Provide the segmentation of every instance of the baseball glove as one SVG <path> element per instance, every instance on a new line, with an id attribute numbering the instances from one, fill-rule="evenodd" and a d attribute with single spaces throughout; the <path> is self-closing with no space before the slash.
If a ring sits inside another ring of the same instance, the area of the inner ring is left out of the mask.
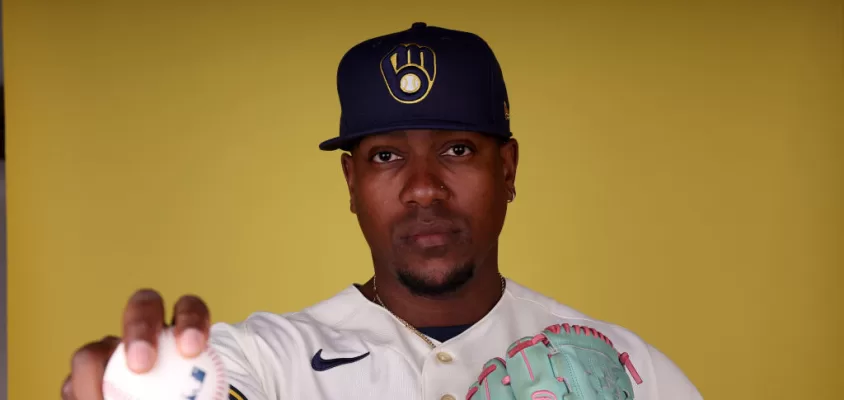
<path id="1" fill-rule="evenodd" d="M 541 333 L 533 337 L 525 337 L 512 344 L 508 349 L 505 358 L 496 358 L 486 362 L 477 380 L 469 389 L 466 400 L 617 400 L 634 399 L 633 387 L 625 367 L 636 383 L 641 384 L 642 380 L 630 361 L 627 353 L 619 354 L 607 337 L 594 329 L 576 325 L 563 324 L 549 326 Z"/>

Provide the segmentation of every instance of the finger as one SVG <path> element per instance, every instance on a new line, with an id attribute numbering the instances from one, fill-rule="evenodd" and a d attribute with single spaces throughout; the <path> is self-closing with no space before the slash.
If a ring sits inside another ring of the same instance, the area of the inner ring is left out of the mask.
<path id="1" fill-rule="evenodd" d="M 174 334 L 176 338 L 178 347 L 182 355 L 186 357 L 194 357 L 200 354 L 206 347 L 209 334 L 210 324 L 210 313 L 206 304 L 199 297 L 188 295 L 180 298 L 175 305 L 173 316 Z"/>
<path id="2" fill-rule="evenodd" d="M 102 389 L 104 372 L 109 359 L 121 341 L 115 337 L 107 337 L 102 340 L 85 345 L 76 352 L 72 358 L 71 365 L 72 371 L 68 381 L 63 387 L 63 398 L 78 400 L 99 400 L 103 398 Z M 64 397 L 67 392 L 68 397 Z"/>
<path id="3" fill-rule="evenodd" d="M 164 326 L 164 306 L 162 297 L 155 291 L 145 289 L 137 292 L 131 297 L 125 309 L 123 319 L 123 340 L 126 345 L 126 357 L 129 368 L 136 373 L 143 373 L 149 371 L 155 363 L 159 335 Z"/>
<path id="4" fill-rule="evenodd" d="M 506 365 L 503 359 L 499 358 L 495 358 L 485 363 L 481 372 L 478 377 L 477 381 L 470 387 L 466 397 L 467 400 L 515 400 L 516 398 L 510 384 L 510 379 L 507 373 Z"/>
<path id="5" fill-rule="evenodd" d="M 76 399 L 73 393 L 73 387 L 71 377 L 73 375 L 68 375 L 64 381 L 62 385 L 61 392 L 61 400 L 74 400 Z"/>

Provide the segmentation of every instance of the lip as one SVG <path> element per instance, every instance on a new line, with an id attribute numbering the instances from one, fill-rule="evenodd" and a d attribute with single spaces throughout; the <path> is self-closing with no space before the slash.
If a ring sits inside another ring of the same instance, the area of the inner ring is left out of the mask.
<path id="1" fill-rule="evenodd" d="M 437 222 L 428 224 L 416 224 L 410 227 L 404 235 L 402 235 L 402 239 L 410 243 L 424 247 L 428 247 L 439 246 L 447 244 L 452 237 L 460 231 L 453 224 L 445 222 Z"/>
<path id="2" fill-rule="evenodd" d="M 409 241 L 414 244 L 418 246 L 426 248 L 446 245 L 449 241 L 452 233 L 430 233 L 428 234 L 423 234 L 413 235 L 409 237 Z"/>

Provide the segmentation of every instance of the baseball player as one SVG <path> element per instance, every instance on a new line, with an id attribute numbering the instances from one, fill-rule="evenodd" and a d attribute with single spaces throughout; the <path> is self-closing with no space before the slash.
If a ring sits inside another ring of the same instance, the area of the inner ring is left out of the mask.
<path id="1" fill-rule="evenodd" d="M 696 388 L 668 357 L 624 327 L 590 317 L 500 275 L 498 261 L 498 243 L 508 206 L 516 197 L 515 177 L 519 159 L 518 144 L 510 132 L 510 104 L 501 69 L 492 49 L 478 35 L 415 23 L 407 30 L 367 40 L 348 50 L 338 67 L 337 86 L 342 109 L 339 135 L 320 144 L 322 151 L 343 150 L 342 169 L 349 189 L 350 205 L 371 250 L 374 275 L 364 284 L 352 284 L 332 297 L 300 311 L 286 314 L 259 312 L 236 324 L 218 323 L 210 327 L 209 311 L 200 297 L 184 296 L 174 306 L 173 325 L 182 356 L 193 357 L 210 345 L 222 356 L 230 379 L 229 400 L 372 399 L 444 400 L 467 399 L 691 400 L 702 398 Z M 163 300 L 154 290 L 140 290 L 130 298 L 124 313 L 122 338 L 108 337 L 81 347 L 72 358 L 72 371 L 62 388 L 63 399 L 88 400 L 101 399 L 104 367 L 118 343 L 125 343 L 128 367 L 139 374 L 149 370 L 156 361 L 156 336 L 165 325 Z"/>

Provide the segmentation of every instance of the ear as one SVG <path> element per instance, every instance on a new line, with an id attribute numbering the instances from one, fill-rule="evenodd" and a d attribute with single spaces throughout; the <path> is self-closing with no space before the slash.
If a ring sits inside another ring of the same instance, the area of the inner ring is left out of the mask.
<path id="1" fill-rule="evenodd" d="M 502 160 L 503 175 L 505 186 L 510 193 L 515 197 L 515 181 L 519 158 L 519 146 L 517 141 L 515 138 L 511 138 L 500 147 L 500 156 Z"/>
<path id="2" fill-rule="evenodd" d="M 343 153 L 341 156 L 341 165 L 342 169 L 347 185 L 349 193 L 350 203 L 350 210 L 354 215 L 356 212 L 356 208 L 354 200 L 355 196 L 354 187 L 354 161 L 353 156 L 347 153 Z"/>

